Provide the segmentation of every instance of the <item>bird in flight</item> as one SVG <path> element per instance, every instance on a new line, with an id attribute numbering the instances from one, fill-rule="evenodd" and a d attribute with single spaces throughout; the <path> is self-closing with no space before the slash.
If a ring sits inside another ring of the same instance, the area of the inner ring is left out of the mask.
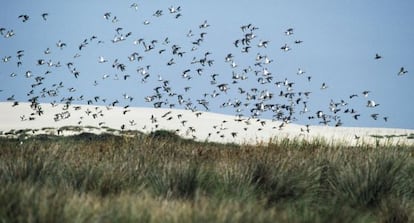
<path id="1" fill-rule="evenodd" d="M 130 6 L 130 8 L 134 8 L 136 12 L 138 9 L 138 4 L 136 3 L 132 3 Z"/>
<path id="2" fill-rule="evenodd" d="M 227 91 L 229 88 L 228 89 L 228 84 L 220 84 L 216 87 L 218 87 L 220 91 L 227 92 Z"/>
<path id="3" fill-rule="evenodd" d="M 367 107 L 375 107 L 379 106 L 379 104 L 372 100 L 368 100 L 367 105 Z"/>
<path id="4" fill-rule="evenodd" d="M 29 16 L 25 14 L 21 14 L 23 15 L 19 15 L 18 18 L 22 20 L 22 22 L 25 22 L 29 20 Z"/>
<path id="5" fill-rule="evenodd" d="M 285 35 L 287 35 L 288 36 L 293 34 L 293 28 L 289 28 L 285 31 Z"/>
<path id="6" fill-rule="evenodd" d="M 101 55 L 98 59 L 99 64 L 100 63 L 104 63 L 108 61 L 102 56 Z"/>
<path id="7" fill-rule="evenodd" d="M 401 76 L 409 72 L 407 70 L 406 71 L 404 67 L 401 67 L 399 73 L 398 71 L 398 76 Z"/>
<path id="8" fill-rule="evenodd" d="M 207 20 L 206 20 L 200 25 L 199 26 L 200 29 L 209 27 L 210 26 L 207 22 Z"/>
<path id="9" fill-rule="evenodd" d="M 58 48 L 63 49 L 63 47 L 66 47 L 66 43 L 65 43 L 60 40 L 56 43 L 57 47 L 60 47 Z"/>
<path id="10" fill-rule="evenodd" d="M 285 51 L 289 51 L 291 48 L 286 44 L 280 48 L 281 50 Z"/>
<path id="11" fill-rule="evenodd" d="M 49 14 L 48 13 L 44 13 L 41 15 L 44 21 L 46 21 Z"/>
<path id="12" fill-rule="evenodd" d="M 105 14 L 104 12 L 104 16 L 105 20 L 106 18 L 108 21 L 111 16 L 111 12 L 106 12 Z"/>

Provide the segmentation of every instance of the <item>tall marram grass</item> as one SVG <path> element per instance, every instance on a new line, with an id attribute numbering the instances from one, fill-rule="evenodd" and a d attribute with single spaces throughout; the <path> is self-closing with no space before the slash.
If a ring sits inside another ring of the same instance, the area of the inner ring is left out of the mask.
<path id="1" fill-rule="evenodd" d="M 0 139 L 0 222 L 256 222 L 414 222 L 414 146 L 332 145 L 320 140 L 309 142 L 298 140 L 284 140 L 256 146 L 228 144 L 204 143 L 183 139 L 170 132 L 161 131 L 146 135 L 126 136 L 84 134 L 69 137 L 37 136 L 26 139 Z"/>

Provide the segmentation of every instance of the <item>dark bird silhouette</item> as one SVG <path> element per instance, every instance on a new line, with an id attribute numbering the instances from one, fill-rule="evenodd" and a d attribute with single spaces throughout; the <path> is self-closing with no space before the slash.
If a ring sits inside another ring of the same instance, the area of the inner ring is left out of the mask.
<path id="1" fill-rule="evenodd" d="M 398 76 L 401 76 L 409 72 L 407 70 L 406 71 L 404 67 L 401 67 L 398 73 Z"/>
<path id="2" fill-rule="evenodd" d="M 22 22 L 25 22 L 29 20 L 29 16 L 25 14 L 21 14 L 23 15 L 19 15 L 18 18 L 21 19 Z"/>
<path id="3" fill-rule="evenodd" d="M 47 13 L 42 13 L 41 15 L 44 21 L 46 21 L 48 16 L 50 15 Z"/>
<path id="4" fill-rule="evenodd" d="M 285 31 L 285 35 L 287 35 L 288 36 L 293 34 L 293 28 L 289 28 Z"/>

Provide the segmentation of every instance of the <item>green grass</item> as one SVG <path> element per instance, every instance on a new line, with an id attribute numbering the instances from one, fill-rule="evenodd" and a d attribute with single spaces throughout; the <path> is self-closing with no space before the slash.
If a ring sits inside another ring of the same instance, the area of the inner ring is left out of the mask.
<path id="1" fill-rule="evenodd" d="M 322 140 L 310 142 L 298 140 L 283 140 L 258 146 L 198 142 L 180 138 L 172 132 L 161 130 L 147 135 L 136 132 L 123 135 L 82 133 L 74 136 L 39 135 L 26 138 L 0 138 L 0 222 L 256 222 L 414 222 L 414 146 L 409 146 L 331 145 Z"/>

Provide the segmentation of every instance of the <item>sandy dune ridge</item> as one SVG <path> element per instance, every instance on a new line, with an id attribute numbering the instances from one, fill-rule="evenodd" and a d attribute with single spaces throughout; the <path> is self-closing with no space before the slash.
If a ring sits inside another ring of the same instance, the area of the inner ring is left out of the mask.
<path id="1" fill-rule="evenodd" d="M 403 129 L 377 128 L 336 127 L 322 126 L 304 126 L 291 123 L 281 126 L 283 122 L 264 119 L 255 119 L 207 112 L 161 108 L 130 108 L 87 105 L 71 105 L 67 107 L 62 104 L 55 105 L 47 104 L 40 104 L 43 112 L 40 116 L 30 107 L 30 103 L 20 103 L 16 107 L 10 102 L 0 102 L 0 133 L 4 136 L 16 131 L 30 129 L 32 134 L 60 134 L 67 135 L 81 133 L 77 131 L 69 130 L 57 131 L 66 126 L 80 126 L 83 132 L 99 133 L 111 131 L 121 132 L 127 130 L 135 130 L 147 133 L 161 129 L 174 131 L 180 136 L 201 141 L 208 141 L 225 143 L 250 144 L 267 143 L 271 140 L 279 140 L 284 138 L 313 140 L 317 138 L 325 140 L 330 143 L 346 143 L 352 145 L 364 143 L 414 144 L 414 130 Z"/>

